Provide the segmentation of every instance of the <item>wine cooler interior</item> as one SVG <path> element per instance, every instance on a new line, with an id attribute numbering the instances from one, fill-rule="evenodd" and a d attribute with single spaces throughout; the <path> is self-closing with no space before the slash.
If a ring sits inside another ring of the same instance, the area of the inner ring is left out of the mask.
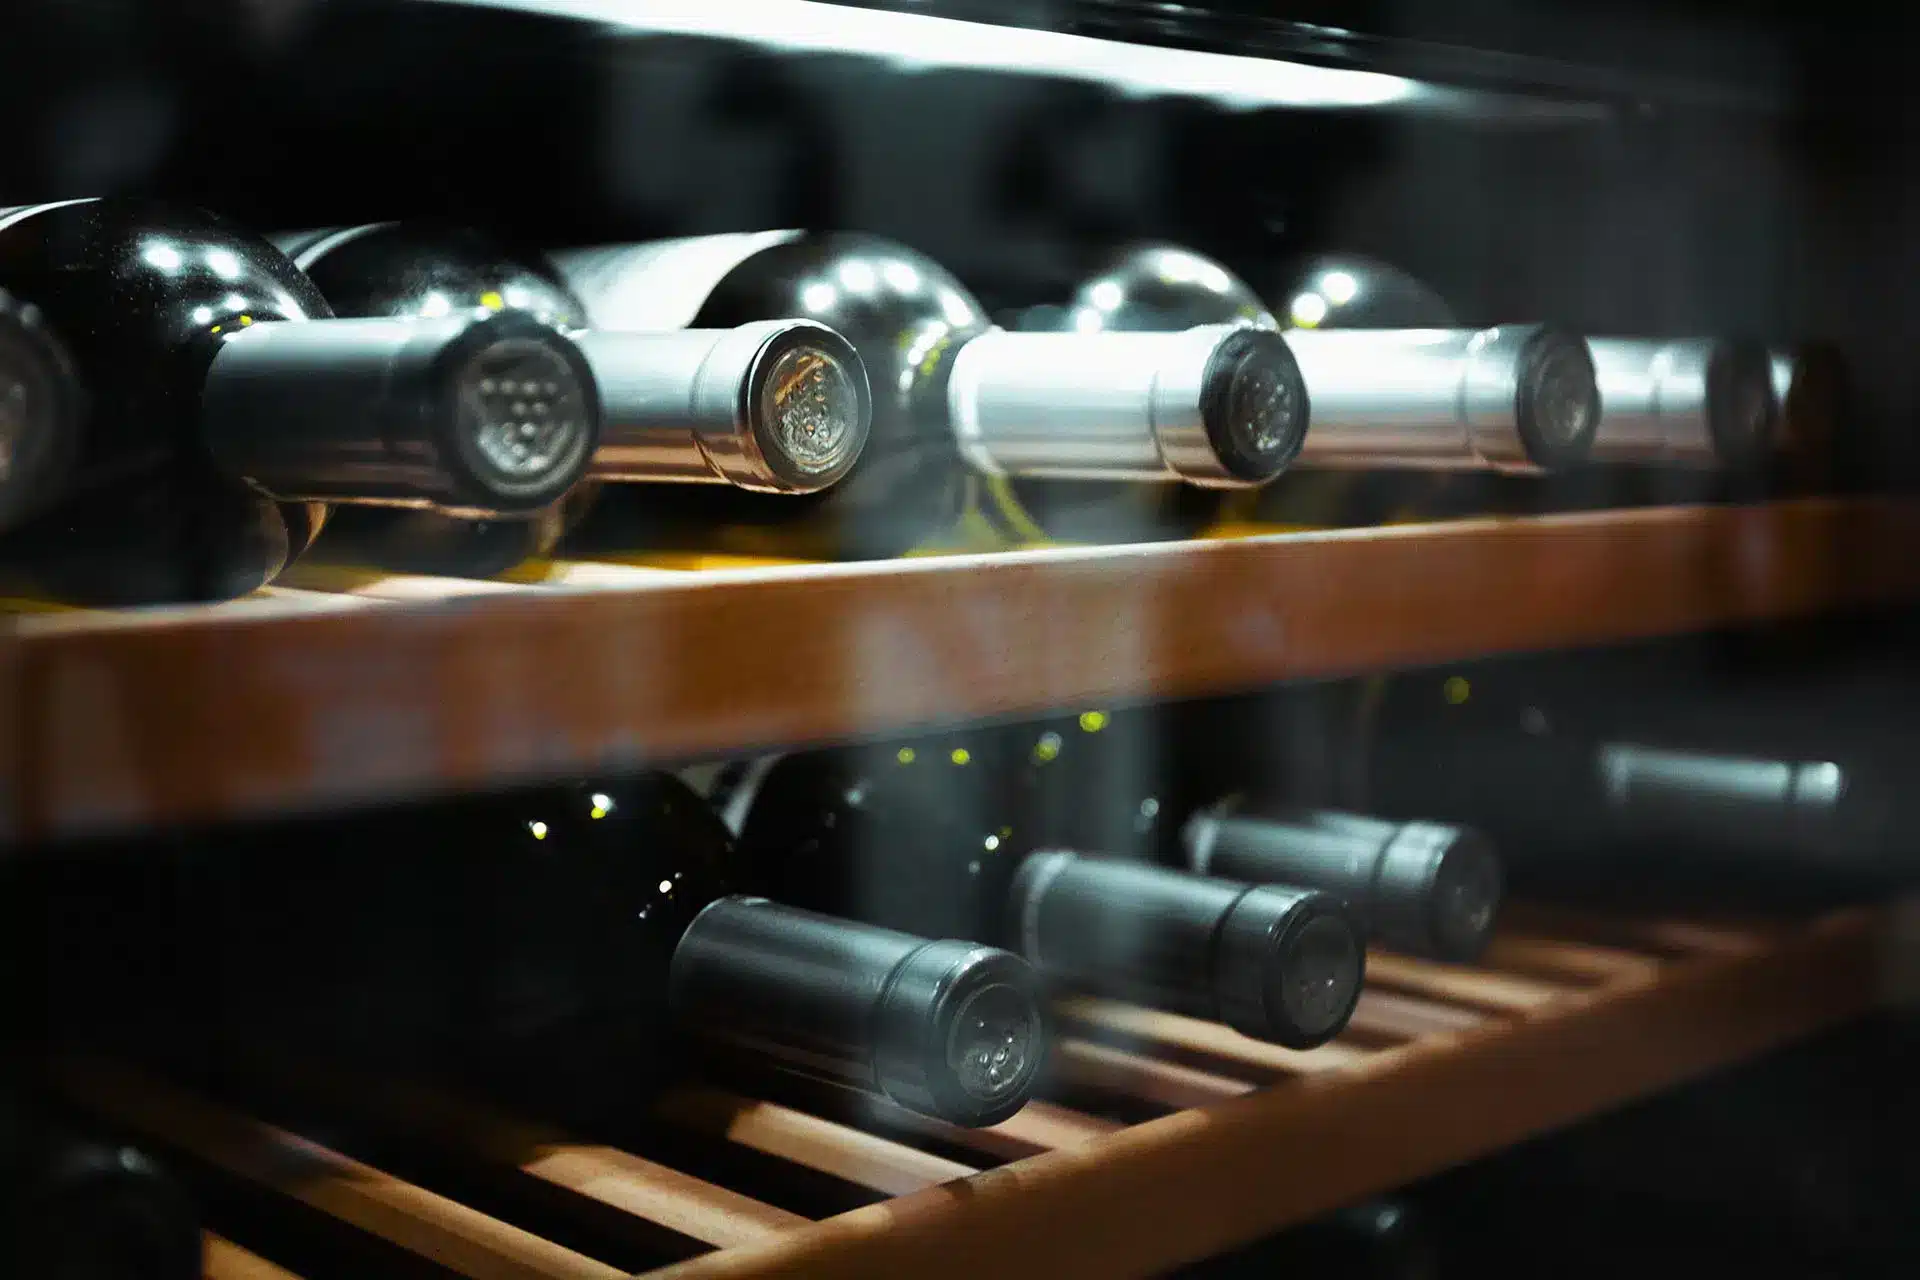
<path id="1" fill-rule="evenodd" d="M 1899 18 L 1864 6 L 1677 0 L 1195 0 L 26 0 L 0 14 L 0 1280 L 1023 1276 L 1912 1275 L 1916 926 L 1920 388 L 1913 369 L 1920 121 Z"/>

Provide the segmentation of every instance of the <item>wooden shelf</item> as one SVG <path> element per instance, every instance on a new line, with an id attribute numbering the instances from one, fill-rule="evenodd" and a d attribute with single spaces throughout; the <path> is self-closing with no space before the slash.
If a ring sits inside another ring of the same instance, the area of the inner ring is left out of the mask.
<path id="1" fill-rule="evenodd" d="M 1498 652 L 1617 641 L 1910 598 L 1920 586 L 1920 503 L 1813 499 L 1748 508 L 1668 508 L 1133 547 L 1056 550 L 872 564 L 681 572 L 584 565 L 538 587 L 407 579 L 337 592 L 279 591 L 216 609 L 20 616 L 0 654 L 0 835 L 32 840 L 146 823 L 311 807 L 527 776 L 668 761 L 1108 700 L 1181 697 Z"/>
<path id="2" fill-rule="evenodd" d="M 410 1086 L 302 1079 L 305 1114 L 329 1113 L 330 1133 L 374 1132 L 440 1151 L 421 1167 L 461 1167 L 493 1189 L 484 1214 L 442 1189 L 419 1185 L 189 1091 L 101 1062 L 66 1063 L 59 1076 L 76 1099 L 166 1152 L 300 1202 L 343 1229 L 369 1233 L 475 1276 L 602 1277 L 618 1273 L 594 1252 L 641 1240 L 683 1260 L 655 1273 L 659 1280 L 970 1277 L 991 1257 L 996 1276 L 1060 1279 L 1154 1275 L 1750 1056 L 1871 1009 L 1881 986 L 1883 915 L 1855 910 L 1800 924 L 1597 918 L 1518 911 L 1481 966 L 1459 967 L 1378 955 L 1354 1026 L 1331 1046 L 1301 1054 L 1255 1043 L 1217 1026 L 1103 1001 L 1077 1000 L 1063 1009 L 1066 1040 L 1055 1064 L 1061 1092 L 995 1129 L 970 1133 L 885 1108 L 851 1121 L 701 1088 L 667 1095 L 654 1113 L 684 1146 L 735 1158 L 700 1165 L 723 1169 L 758 1160 L 754 1198 L 649 1158 Z M 781 1203 L 769 1164 L 795 1178 L 830 1179 L 871 1202 L 818 1220 Z M 569 1248 L 543 1238 L 532 1222 L 571 1222 Z"/>

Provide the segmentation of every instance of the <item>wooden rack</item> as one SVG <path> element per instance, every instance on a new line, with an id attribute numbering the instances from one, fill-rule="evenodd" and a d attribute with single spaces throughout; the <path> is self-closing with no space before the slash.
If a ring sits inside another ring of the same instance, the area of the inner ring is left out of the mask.
<path id="1" fill-rule="evenodd" d="M 564 1212 L 597 1239 L 666 1241 L 688 1259 L 650 1274 L 674 1280 L 762 1277 L 960 1277 L 978 1274 L 983 1259 L 1019 1260 L 996 1271 L 1061 1278 L 1143 1276 L 1208 1255 L 1858 1015 L 1873 1005 L 1880 983 L 1883 917 L 1858 910 L 1798 924 L 1588 917 L 1520 908 L 1479 967 L 1449 966 L 1388 955 L 1371 956 L 1370 986 L 1350 1029 L 1330 1046 L 1303 1054 L 1249 1041 L 1219 1026 L 1103 1001 L 1069 1002 L 1055 1075 L 1074 1102 L 1040 1101 L 997 1129 L 970 1133 L 885 1110 L 857 1122 L 703 1089 L 670 1094 L 656 1108 L 661 1122 L 701 1141 L 855 1188 L 873 1203 L 817 1220 L 608 1145 L 402 1086 L 332 1090 L 377 1124 L 398 1125 L 507 1180 L 546 1213 Z M 493 1205 L 491 1213 L 113 1063 L 65 1063 L 64 1078 L 77 1100 L 168 1151 L 298 1201 L 343 1229 L 370 1234 L 474 1277 L 607 1278 L 621 1273 L 581 1248 L 555 1244 Z M 225 1280 L 286 1274 L 223 1241 L 210 1247 L 207 1275 Z"/>
<path id="2" fill-rule="evenodd" d="M 890 563 L 681 573 L 596 564 L 555 570 L 547 587 L 395 578 L 334 591 L 280 590 L 216 609 L 19 616 L 0 652 L 0 841 L 65 836 L 168 820 L 202 820 L 755 749 L 1131 698 L 1176 698 L 1500 652 L 1618 641 L 1909 599 L 1920 584 L 1920 505 L 1879 500 L 1807 500 L 1751 507 L 1669 508 L 1130 547 L 1043 551 Z"/>

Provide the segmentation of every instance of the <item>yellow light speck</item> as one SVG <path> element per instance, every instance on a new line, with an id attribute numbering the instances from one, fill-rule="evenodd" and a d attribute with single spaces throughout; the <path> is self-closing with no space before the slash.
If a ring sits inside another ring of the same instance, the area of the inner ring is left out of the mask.
<path id="1" fill-rule="evenodd" d="M 896 761 L 902 765 L 909 765 L 914 763 L 917 754 L 914 748 L 908 747 L 902 747 L 896 753 Z"/>
<path id="2" fill-rule="evenodd" d="M 1110 720 L 1108 714 L 1102 711 L 1088 711 L 1080 714 L 1078 720 L 1079 726 L 1084 733 L 1096 733 L 1104 729 Z"/>
<path id="3" fill-rule="evenodd" d="M 497 311 L 504 308 L 505 302 L 501 294 L 496 291 L 487 291 L 482 294 L 479 299 L 482 306 L 491 311 Z"/>
<path id="4" fill-rule="evenodd" d="M 965 748 L 955 748 L 950 753 L 950 761 L 957 766 L 964 766 L 970 763 L 971 757 L 970 752 Z"/>
<path id="5" fill-rule="evenodd" d="M 590 818 L 597 820 L 603 818 L 608 815 L 609 810 L 603 805 L 596 804 L 590 810 Z"/>
<path id="6" fill-rule="evenodd" d="M 249 315 L 244 314 L 239 317 L 239 322 L 243 327 L 252 325 L 254 323 L 253 318 Z"/>
<path id="7" fill-rule="evenodd" d="M 1046 764 L 1058 757 L 1061 747 L 1061 740 L 1058 734 L 1049 732 L 1042 735 L 1034 747 L 1031 754 L 1035 763 Z"/>
<path id="8" fill-rule="evenodd" d="M 1443 682 L 1442 693 L 1444 700 L 1450 705 L 1457 706 L 1463 704 L 1469 699 L 1471 691 L 1470 683 L 1463 677 L 1457 675 L 1448 678 Z"/>
<path id="9" fill-rule="evenodd" d="M 216 334 L 222 332 L 223 326 L 219 325 L 214 325 L 209 332 Z"/>
<path id="10" fill-rule="evenodd" d="M 528 829 L 536 840 L 543 840 L 547 837 L 549 828 L 546 823 L 537 820 L 528 823 Z"/>

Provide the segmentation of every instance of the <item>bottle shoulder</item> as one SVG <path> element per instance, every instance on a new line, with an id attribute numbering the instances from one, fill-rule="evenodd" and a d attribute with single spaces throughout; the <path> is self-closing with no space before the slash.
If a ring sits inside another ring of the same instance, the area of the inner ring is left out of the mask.
<path id="1" fill-rule="evenodd" d="M 975 764 L 955 765 L 950 746 L 925 741 L 792 756 L 766 773 L 748 806 L 740 844 L 764 891 L 785 901 L 936 937 L 989 937 L 1024 847 L 983 771 L 969 775 Z"/>
<path id="2" fill-rule="evenodd" d="M 1118 331 L 1174 332 L 1201 325 L 1245 324 L 1266 328 L 1276 327 L 1276 320 L 1254 290 L 1217 261 L 1175 245 L 1144 243 L 1124 247 L 1103 258 L 1087 273 L 1063 307 L 1036 309 L 1033 322 L 1081 332 Z"/>
<path id="3" fill-rule="evenodd" d="M 332 313 L 318 289 L 269 243 L 221 217 L 195 209 L 145 200 L 115 198 L 43 206 L 0 227 L 0 281 L 37 305 L 72 351 L 96 400 L 96 410 L 109 416 L 161 412 L 173 398 L 184 406 L 222 336 L 260 323 L 328 318 Z"/>
<path id="4" fill-rule="evenodd" d="M 767 246 L 743 260 L 718 281 L 700 309 L 695 327 L 728 327 L 762 318 L 796 316 L 815 320 L 841 332 L 859 351 L 874 387 L 877 418 L 889 401 L 897 405 L 921 383 L 930 381 L 965 341 L 990 327 L 984 308 L 955 276 L 927 256 L 893 241 L 860 233 L 808 234 Z"/>
<path id="5" fill-rule="evenodd" d="M 393 222 L 333 231 L 293 247 L 293 258 L 315 282 L 337 314 L 349 316 L 436 316 L 510 309 L 524 311 L 555 327 L 574 328 L 586 325 L 586 307 L 546 264 L 475 229 L 429 223 Z"/>
<path id="6" fill-rule="evenodd" d="M 42 206 L 0 227 L 0 271 L 41 285 L 32 301 L 56 316 L 69 293 L 117 313 L 94 316 L 95 330 L 121 317 L 167 324 L 178 340 L 235 325 L 270 321 L 326 318 L 332 313 L 317 288 L 270 243 L 222 217 L 193 208 L 140 199 L 114 198 Z M 86 334 L 69 335 L 69 341 L 82 341 Z"/>

